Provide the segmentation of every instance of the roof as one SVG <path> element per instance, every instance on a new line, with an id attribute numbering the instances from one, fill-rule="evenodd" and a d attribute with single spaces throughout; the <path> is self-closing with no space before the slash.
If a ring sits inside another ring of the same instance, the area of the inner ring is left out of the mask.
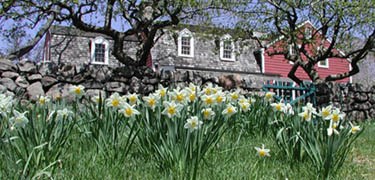
<path id="1" fill-rule="evenodd" d="M 111 37 L 103 34 L 91 32 L 87 32 L 70 26 L 61 26 L 53 25 L 49 30 L 49 31 L 51 34 L 60 35 L 66 35 L 73 36 L 86 37 L 93 38 L 101 36 L 107 39 L 112 39 Z M 134 35 L 132 36 L 128 36 L 124 39 L 127 41 L 138 41 L 138 38 Z"/>

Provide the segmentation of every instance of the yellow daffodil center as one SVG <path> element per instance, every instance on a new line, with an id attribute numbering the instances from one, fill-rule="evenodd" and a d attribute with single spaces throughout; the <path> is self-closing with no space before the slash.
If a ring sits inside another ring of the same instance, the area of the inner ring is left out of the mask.
<path id="1" fill-rule="evenodd" d="M 309 118 L 309 113 L 305 112 L 303 115 L 304 120 L 308 120 Z"/>
<path id="2" fill-rule="evenodd" d="M 260 151 L 259 149 L 259 156 L 262 157 L 266 156 L 266 152 L 265 151 L 261 149 Z"/>
<path id="3" fill-rule="evenodd" d="M 183 101 L 184 97 L 183 94 L 177 94 L 176 99 L 178 102 L 179 102 Z"/>
<path id="4" fill-rule="evenodd" d="M 272 94 L 268 93 L 267 93 L 265 97 L 267 98 L 265 99 L 271 99 L 272 98 Z"/>
<path id="5" fill-rule="evenodd" d="M 196 97 L 194 93 L 191 93 L 189 97 L 190 101 L 194 101 Z"/>
<path id="6" fill-rule="evenodd" d="M 281 106 L 282 108 L 281 104 L 277 104 L 275 107 L 275 108 L 277 111 L 281 111 Z"/>
<path id="7" fill-rule="evenodd" d="M 163 97 L 166 95 L 166 91 L 165 90 L 161 90 L 160 92 L 160 96 Z"/>
<path id="8" fill-rule="evenodd" d="M 203 113 L 205 118 L 208 118 L 210 114 L 211 113 L 207 110 L 206 109 Z"/>
<path id="9" fill-rule="evenodd" d="M 234 112 L 234 111 L 233 107 L 228 107 L 227 112 L 230 114 Z"/>
<path id="10" fill-rule="evenodd" d="M 357 132 L 359 129 L 357 127 L 353 127 L 352 126 L 351 131 L 353 134 Z"/>
<path id="11" fill-rule="evenodd" d="M 197 122 L 196 121 L 192 121 L 191 124 L 192 129 L 193 128 L 197 127 Z"/>
<path id="12" fill-rule="evenodd" d="M 39 101 L 40 104 L 44 105 L 45 103 L 45 98 L 40 98 Z"/>
<path id="13" fill-rule="evenodd" d="M 335 129 L 337 128 L 337 123 L 333 123 L 332 128 Z"/>
<path id="14" fill-rule="evenodd" d="M 76 87 L 74 91 L 75 93 L 76 94 L 81 94 L 81 90 L 82 92 L 81 88 L 77 87 L 77 89 Z"/>
<path id="15" fill-rule="evenodd" d="M 149 106 L 154 106 L 156 103 L 155 99 L 150 99 L 148 102 Z"/>
<path id="16" fill-rule="evenodd" d="M 113 99 L 111 103 L 113 107 L 118 107 L 120 103 L 119 99 Z"/>
<path id="17" fill-rule="evenodd" d="M 339 120 L 339 115 L 337 114 L 333 114 L 332 119 L 334 122 L 338 122 Z"/>
<path id="18" fill-rule="evenodd" d="M 213 104 L 213 99 L 209 97 L 205 99 L 207 100 L 205 101 L 207 105 L 208 104 L 210 105 Z"/>
<path id="19" fill-rule="evenodd" d="M 176 108 L 174 107 L 169 107 L 168 110 L 168 114 L 173 115 L 176 113 Z"/>
<path id="20" fill-rule="evenodd" d="M 232 94 L 231 97 L 233 100 L 237 100 L 239 98 L 238 94 Z"/>
<path id="21" fill-rule="evenodd" d="M 223 101 L 223 97 L 221 96 L 217 96 L 216 99 L 217 102 L 220 103 Z"/>
<path id="22" fill-rule="evenodd" d="M 127 116 L 131 116 L 133 114 L 133 110 L 131 108 L 127 108 L 125 109 L 125 113 Z"/>
<path id="23" fill-rule="evenodd" d="M 208 95 L 210 95 L 212 90 L 210 88 L 206 88 L 205 90 L 205 94 Z"/>
<path id="24" fill-rule="evenodd" d="M 330 112 L 327 110 L 323 110 L 322 113 L 322 115 L 324 118 L 330 115 Z"/>
<path id="25" fill-rule="evenodd" d="M 135 104 L 137 99 L 136 96 L 131 96 L 130 95 L 129 100 L 131 104 Z"/>

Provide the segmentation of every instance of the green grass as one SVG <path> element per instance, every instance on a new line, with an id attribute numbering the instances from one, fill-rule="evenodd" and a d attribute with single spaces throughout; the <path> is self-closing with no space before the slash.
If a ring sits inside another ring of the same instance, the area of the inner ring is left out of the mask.
<path id="1" fill-rule="evenodd" d="M 200 165 L 197 179 L 318 179 L 311 165 L 308 161 L 295 163 L 289 163 L 283 157 L 270 137 L 247 136 L 242 138 L 237 142 L 227 135 L 220 142 L 208 155 Z M 70 148 L 69 154 L 61 164 L 61 168 L 58 169 L 55 176 L 58 179 L 160 179 L 182 179 L 176 172 L 165 172 L 157 168 L 155 163 L 151 159 L 133 151 L 129 157 L 123 160 L 109 161 L 102 156 L 98 155 L 94 149 L 79 146 Z M 373 138 L 375 135 L 375 123 L 363 123 L 362 126 L 367 126 L 364 132 L 357 140 L 351 153 L 343 167 L 333 179 L 375 179 L 375 141 Z M 255 146 L 261 146 L 261 144 L 265 144 L 267 148 L 271 149 L 271 157 L 263 158 L 256 156 Z"/>

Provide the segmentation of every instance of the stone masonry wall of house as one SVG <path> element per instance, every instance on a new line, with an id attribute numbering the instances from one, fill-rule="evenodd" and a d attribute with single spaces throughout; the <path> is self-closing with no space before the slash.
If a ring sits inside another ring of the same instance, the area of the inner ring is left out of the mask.
<path id="1" fill-rule="evenodd" d="M 158 63 L 160 66 L 164 66 L 169 65 L 178 67 L 183 68 L 183 67 L 194 68 L 200 68 L 216 70 L 233 71 L 239 71 L 255 73 L 259 73 L 260 71 L 259 66 L 256 62 L 255 56 L 253 54 L 254 51 L 258 49 L 255 41 L 251 40 L 235 40 L 235 53 L 236 61 L 226 61 L 220 59 L 220 52 L 219 37 L 204 35 L 193 33 L 194 41 L 194 57 L 182 57 L 178 56 L 177 43 L 177 35 L 172 31 L 168 31 L 157 42 L 152 50 L 152 56 L 154 63 Z"/>
<path id="2" fill-rule="evenodd" d="M 90 43 L 93 38 L 80 36 L 53 35 L 51 39 L 51 61 L 55 63 L 67 63 L 80 65 L 85 64 L 90 64 L 91 60 L 90 53 Z M 109 67 L 117 67 L 121 65 L 117 59 L 112 55 L 112 40 L 108 39 L 110 44 L 109 49 Z M 135 42 L 128 41 L 125 45 L 124 49 L 126 49 L 128 54 L 132 57 L 135 58 L 136 51 L 135 46 Z"/>

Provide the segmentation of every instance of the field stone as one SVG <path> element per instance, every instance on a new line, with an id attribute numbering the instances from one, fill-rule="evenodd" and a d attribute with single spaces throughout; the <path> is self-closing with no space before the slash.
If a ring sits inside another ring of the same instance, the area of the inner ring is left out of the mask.
<path id="1" fill-rule="evenodd" d="M 34 81 L 38 81 L 42 79 L 42 76 L 39 74 L 33 74 L 28 77 L 27 78 L 28 80 L 34 82 Z"/>
<path id="2" fill-rule="evenodd" d="M 9 78 L 3 78 L 1 79 L 0 80 L 0 84 L 1 84 L 7 88 L 8 90 L 13 91 L 14 91 L 17 86 L 13 80 Z"/>
<path id="3" fill-rule="evenodd" d="M 34 62 L 28 61 L 22 61 L 17 65 L 20 71 L 20 72 L 35 73 L 37 72 L 36 66 Z"/>
<path id="4" fill-rule="evenodd" d="M 16 80 L 15 82 L 19 87 L 26 88 L 30 85 L 28 81 L 22 76 L 19 76 Z"/>
<path id="5" fill-rule="evenodd" d="M 44 96 L 45 94 L 45 93 L 42 86 L 41 82 L 37 81 L 39 82 L 36 82 L 27 87 L 27 95 L 29 98 L 29 99 L 34 101 L 38 99 L 40 96 Z"/>
<path id="6" fill-rule="evenodd" d="M 0 93 L 4 93 L 7 89 L 6 87 L 0 84 Z"/>
<path id="7" fill-rule="evenodd" d="M 5 78 L 9 78 L 14 80 L 20 75 L 18 73 L 10 71 L 6 71 L 2 73 L 2 77 Z"/>
<path id="8" fill-rule="evenodd" d="M 13 62 L 9 60 L 3 59 L 1 59 L 0 62 L 0 71 L 16 71 L 17 69 L 15 64 L 13 64 Z"/>
<path id="9" fill-rule="evenodd" d="M 53 85 L 58 82 L 58 80 L 52 77 L 48 76 L 44 76 L 41 80 L 41 82 L 43 86 L 44 87 L 48 87 Z"/>

